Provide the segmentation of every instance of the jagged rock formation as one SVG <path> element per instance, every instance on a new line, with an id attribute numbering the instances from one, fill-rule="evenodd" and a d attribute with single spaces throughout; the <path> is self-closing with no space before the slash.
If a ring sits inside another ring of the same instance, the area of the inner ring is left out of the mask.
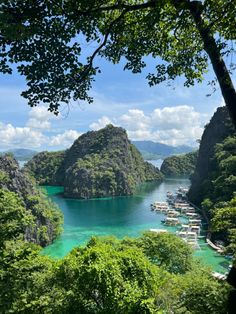
<path id="1" fill-rule="evenodd" d="M 142 182 L 162 179 L 162 175 L 159 170 L 150 164 L 144 161 L 141 155 L 134 145 L 128 140 L 126 132 L 124 129 L 109 125 L 98 131 L 91 131 L 84 134 L 77 139 L 71 147 L 66 151 L 64 156 L 54 169 L 51 179 L 50 177 L 44 182 L 40 179 L 42 175 L 32 167 L 32 162 L 37 161 L 37 169 L 40 170 L 41 166 L 39 160 L 39 155 L 35 156 L 25 167 L 35 176 L 39 183 L 45 183 L 49 184 L 53 183 L 64 186 L 65 197 L 84 198 L 125 195 L 129 195 L 133 193 L 137 184 Z M 47 156 L 53 159 L 55 157 L 49 152 Z"/>
<path id="2" fill-rule="evenodd" d="M 219 107 L 208 124 L 206 126 L 201 140 L 197 162 L 196 168 L 194 173 L 191 179 L 191 187 L 188 195 L 190 200 L 195 204 L 200 205 L 204 198 L 208 197 L 209 194 L 211 194 L 212 184 L 212 179 L 213 181 L 215 171 L 218 171 L 215 157 L 215 153 L 216 145 L 221 143 L 229 136 L 236 135 L 235 130 L 233 125 L 231 121 L 226 107 Z M 220 191 L 223 197 L 224 190 Z"/>
<path id="3" fill-rule="evenodd" d="M 15 193 L 22 199 L 24 207 L 28 210 L 33 219 L 33 224 L 25 229 L 25 240 L 45 246 L 53 241 L 58 235 L 60 231 L 62 220 L 62 216 L 59 210 L 55 206 L 55 205 L 48 201 L 44 195 L 37 190 L 31 179 L 20 169 L 16 160 L 10 155 L 0 156 L 0 189 L 5 189 Z"/>
<path id="4" fill-rule="evenodd" d="M 161 166 L 161 171 L 166 177 L 181 176 L 189 177 L 193 173 L 196 166 L 198 151 L 197 151 L 189 153 L 175 156 L 173 156 L 167 157 L 163 162 Z"/>

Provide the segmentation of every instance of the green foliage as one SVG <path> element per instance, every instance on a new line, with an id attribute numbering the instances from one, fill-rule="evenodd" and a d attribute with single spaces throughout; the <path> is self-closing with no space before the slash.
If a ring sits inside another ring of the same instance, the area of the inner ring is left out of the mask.
<path id="1" fill-rule="evenodd" d="M 145 181 L 154 180 L 160 180 L 162 177 L 158 169 L 144 162 L 143 158 L 134 145 L 129 142 L 125 130 L 108 125 L 107 127 L 96 132 L 89 132 L 81 136 L 68 151 L 65 161 L 66 168 L 65 179 L 65 196 L 85 198 L 121 195 L 129 195 L 133 193 L 137 184 Z"/>
<path id="2" fill-rule="evenodd" d="M 4 171 L 0 170 L 0 180 L 1 184 L 7 184 L 10 180 L 9 175 Z"/>
<path id="3" fill-rule="evenodd" d="M 31 213 L 25 209 L 22 201 L 16 193 L 12 192 L 2 189 L 0 189 L 0 248 L 2 248 L 5 241 L 15 239 L 21 235 L 22 237 L 26 228 L 33 224 L 34 219 Z"/>
<path id="4" fill-rule="evenodd" d="M 219 59 L 230 52 L 229 40 L 235 40 L 235 6 L 233 1 L 189 1 L 185 0 L 165 1 L 143 1 L 123 0 L 118 3 L 114 0 L 104 1 L 69 1 L 56 3 L 49 1 L 39 2 L 16 0 L 12 1 L 4 0 L 1 4 L 0 24 L 2 36 L 0 41 L 1 49 L 0 70 L 4 73 L 12 73 L 11 64 L 16 62 L 18 72 L 26 77 L 28 89 L 22 93 L 32 107 L 42 101 L 48 104 L 51 111 L 58 112 L 58 107 L 61 102 L 69 103 L 71 99 L 92 101 L 88 93 L 95 75 L 101 70 L 92 64 L 97 54 L 114 63 L 118 63 L 122 57 L 126 60 L 125 68 L 135 73 L 141 72 L 146 65 L 144 57 L 151 55 L 157 62 L 155 71 L 147 76 L 150 86 L 168 80 L 172 80 L 181 75 L 185 76 L 185 85 L 189 86 L 197 82 L 201 82 L 208 67 L 208 55 L 213 64 L 217 64 L 216 70 L 221 67 L 222 61 L 218 65 Z M 77 34 L 84 36 L 87 42 L 97 43 L 98 47 L 89 57 Z M 218 35 L 216 41 L 213 35 Z M 214 49 L 215 54 L 210 53 Z"/>
<path id="5" fill-rule="evenodd" d="M 24 167 L 24 170 L 29 173 L 32 177 L 36 179 L 38 184 L 45 185 L 54 185 L 58 184 L 59 179 L 60 175 L 58 172 L 59 172 L 59 168 L 61 167 L 65 153 L 64 151 L 59 151 L 57 152 L 43 152 L 39 153 L 32 158 Z"/>
<path id="6" fill-rule="evenodd" d="M 227 252 L 232 255 L 236 258 L 236 197 L 234 197 L 230 202 L 224 203 L 222 207 L 218 207 L 219 205 L 215 208 L 213 212 L 212 227 L 213 231 L 218 232 L 220 232 L 226 242 L 227 246 Z"/>
<path id="7" fill-rule="evenodd" d="M 74 143 L 71 148 L 64 152 L 56 152 L 52 153 L 44 152 L 37 155 L 25 166 L 25 170 L 35 177 L 39 184 L 51 184 L 64 186 L 64 194 L 69 197 L 84 198 L 99 197 L 121 195 L 129 195 L 133 193 L 138 184 L 147 181 L 161 180 L 162 176 L 158 169 L 148 163 L 144 162 L 143 158 L 134 145 L 131 144 L 124 129 L 108 125 L 103 130 L 88 132 L 80 136 Z"/>
<path id="8" fill-rule="evenodd" d="M 154 263 L 162 267 L 168 271 L 172 273 L 180 274 L 184 273 L 188 271 L 192 268 L 192 252 L 189 246 L 181 239 L 172 234 L 168 233 L 162 233 L 158 234 L 151 232 L 147 232 L 139 239 L 139 243 L 145 255 Z"/>
<path id="9" fill-rule="evenodd" d="M 200 265 L 196 265 L 193 270 L 183 275 L 173 276 L 164 284 L 163 284 L 161 292 L 157 297 L 156 301 L 160 308 L 164 308 L 164 313 L 187 314 L 200 314 L 204 313 L 215 314 L 222 314 L 226 313 L 228 288 L 225 284 L 212 279 L 211 275 Z"/>
<path id="10" fill-rule="evenodd" d="M 133 313 L 184 313 L 199 314 L 204 312 L 218 314 L 225 313 L 225 301 L 227 297 L 227 290 L 225 284 L 217 281 L 210 275 L 209 271 L 200 265 L 191 262 L 192 267 L 182 272 L 175 274 L 176 269 L 181 269 L 182 260 L 178 259 L 179 266 L 169 273 L 166 269 L 166 262 L 158 266 L 155 259 L 153 264 L 145 245 L 152 237 L 152 243 L 157 245 L 156 252 L 173 260 L 174 256 L 172 247 L 175 247 L 177 255 L 182 251 L 182 245 L 178 240 L 173 243 L 174 236 L 159 236 L 164 240 L 165 246 L 156 238 L 147 233 L 140 239 L 132 239 L 118 240 L 114 238 L 92 238 L 85 247 L 76 248 L 59 262 L 39 254 L 39 247 L 30 243 L 19 241 L 6 241 L 4 248 L 0 253 L 0 307 L 3 313 L 66 313 Z M 153 255 L 154 246 L 150 255 Z M 161 253 L 164 248 L 165 254 Z"/>
<path id="11" fill-rule="evenodd" d="M 188 176 L 188 177 L 193 173 L 196 166 L 198 154 L 198 151 L 197 151 L 185 154 L 176 156 L 171 156 L 166 158 L 163 162 L 161 168 L 161 172 L 166 176 Z"/>
<path id="12" fill-rule="evenodd" d="M 60 211 L 41 191 L 37 189 L 33 182 L 27 175 L 27 174 L 20 169 L 18 163 L 14 160 L 12 156 L 6 155 L 0 157 L 0 174 L 2 174 L 2 180 L 0 180 L 1 200 L 1 205 L 3 210 L 1 213 L 3 221 L 2 224 L 2 232 L 6 228 L 12 227 L 14 232 L 15 225 L 19 224 L 23 230 L 24 236 L 26 240 L 37 243 L 44 246 L 52 242 L 61 232 L 61 226 L 63 219 Z M 25 217 L 25 219 L 31 217 L 32 223 L 27 225 L 28 224 L 19 221 Z M 8 224 L 4 219 L 8 219 L 11 219 Z M 4 237 L 2 241 L 6 241 Z M 14 220 L 14 215 L 16 219 Z"/>
<path id="13" fill-rule="evenodd" d="M 211 160 L 211 172 L 209 173 L 209 177 L 205 179 L 203 188 L 203 192 L 204 198 L 208 198 L 212 203 L 216 204 L 217 202 L 228 201 L 233 197 L 233 194 L 236 190 L 236 137 L 234 136 L 228 136 L 222 143 L 216 144 L 214 154 Z M 221 192 L 224 191 L 224 193 Z"/>
<path id="14" fill-rule="evenodd" d="M 139 247 L 145 255 L 153 264 L 157 265 L 171 273 L 176 274 L 183 274 L 192 269 L 193 265 L 192 255 L 192 251 L 188 245 L 181 239 L 172 234 L 168 233 L 163 233 L 157 234 L 153 232 L 145 232 L 142 237 L 137 239 L 133 239 L 125 238 L 122 242 L 122 244 L 128 247 Z"/>
<path id="15" fill-rule="evenodd" d="M 36 228 L 31 228 L 30 233 L 35 234 L 36 242 L 43 246 L 45 246 L 51 242 L 59 236 L 62 230 L 63 217 L 61 212 L 59 208 L 45 195 L 40 191 L 38 191 L 37 195 L 32 196 L 28 196 L 26 201 L 27 207 L 32 213 L 38 223 Z"/>

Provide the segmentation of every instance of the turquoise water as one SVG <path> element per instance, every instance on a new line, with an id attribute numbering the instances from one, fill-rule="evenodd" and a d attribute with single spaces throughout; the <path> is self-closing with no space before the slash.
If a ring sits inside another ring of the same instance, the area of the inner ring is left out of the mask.
<path id="1" fill-rule="evenodd" d="M 45 187 L 48 195 L 61 209 L 64 215 L 64 230 L 62 234 L 54 243 L 43 249 L 43 253 L 57 258 L 64 257 L 73 247 L 85 244 L 93 235 L 113 235 L 119 238 L 127 236 L 134 237 L 140 236 L 142 232 L 151 228 L 165 228 L 174 233 L 176 228 L 163 226 L 161 222 L 165 217 L 163 214 L 157 213 L 150 210 L 150 204 L 157 200 L 162 201 L 166 201 L 166 191 L 175 191 L 179 186 L 188 187 L 190 183 L 188 179 L 167 179 L 160 183 L 147 183 L 140 186 L 137 190 L 134 196 L 96 199 L 87 200 L 69 199 L 64 199 L 60 193 L 64 190 L 60 187 L 49 186 Z M 201 250 L 194 253 L 205 263 L 212 266 L 215 271 L 226 272 L 225 268 L 228 264 L 226 260 L 206 245 L 202 239 L 201 244 Z"/>

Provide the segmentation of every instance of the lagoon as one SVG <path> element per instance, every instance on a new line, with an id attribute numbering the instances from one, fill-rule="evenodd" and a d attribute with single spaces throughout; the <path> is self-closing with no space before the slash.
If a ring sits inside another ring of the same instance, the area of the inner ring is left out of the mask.
<path id="1" fill-rule="evenodd" d="M 62 196 L 62 187 L 47 186 L 45 187 L 47 194 L 61 209 L 64 215 L 64 230 L 60 237 L 47 247 L 43 249 L 43 254 L 58 258 L 65 256 L 70 250 L 79 245 L 84 245 L 93 236 L 102 236 L 113 235 L 119 238 L 127 236 L 134 237 L 140 236 L 142 232 L 151 228 L 163 228 L 161 221 L 165 216 L 162 214 L 154 212 L 150 210 L 150 204 L 156 201 L 166 201 L 166 191 L 175 191 L 180 186 L 185 187 L 189 187 L 190 183 L 188 179 L 165 179 L 162 183 L 153 182 L 140 185 L 133 196 L 121 197 L 113 197 L 87 200 L 67 199 Z M 223 273 L 227 271 L 228 261 L 210 248 L 207 245 L 204 240 L 200 241 L 201 250 L 195 252 L 195 255 L 199 257 L 204 263 L 212 267 L 213 270 Z M 171 232 L 175 232 L 176 228 L 164 226 Z"/>

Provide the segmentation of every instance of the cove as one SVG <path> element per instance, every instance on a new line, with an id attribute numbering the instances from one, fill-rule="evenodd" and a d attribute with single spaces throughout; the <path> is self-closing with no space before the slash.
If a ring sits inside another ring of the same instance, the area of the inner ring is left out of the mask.
<path id="1" fill-rule="evenodd" d="M 176 191 L 179 186 L 188 188 L 190 184 L 189 179 L 166 179 L 161 183 L 146 183 L 139 186 L 133 196 L 123 197 L 103 198 L 86 200 L 70 199 L 63 198 L 62 194 L 63 190 L 61 187 L 49 186 L 44 187 L 48 196 L 59 206 L 63 213 L 64 217 L 64 230 L 60 237 L 47 247 L 42 250 L 42 254 L 48 255 L 55 258 L 60 258 L 66 255 L 72 249 L 77 246 L 84 245 L 93 236 L 102 236 L 113 235 L 118 238 L 122 238 L 126 236 L 133 237 L 137 237 L 141 235 L 143 231 L 153 228 L 163 228 L 167 229 L 171 232 L 175 232 L 177 228 L 164 226 L 161 222 L 165 216 L 162 214 L 154 212 L 150 210 L 150 204 L 156 201 L 166 201 L 166 191 Z M 212 267 L 214 271 L 225 273 L 229 264 L 228 260 L 214 251 L 206 244 L 204 240 L 200 240 L 200 244 L 201 250 L 196 251 L 194 255 L 200 258 L 206 264 Z"/>

